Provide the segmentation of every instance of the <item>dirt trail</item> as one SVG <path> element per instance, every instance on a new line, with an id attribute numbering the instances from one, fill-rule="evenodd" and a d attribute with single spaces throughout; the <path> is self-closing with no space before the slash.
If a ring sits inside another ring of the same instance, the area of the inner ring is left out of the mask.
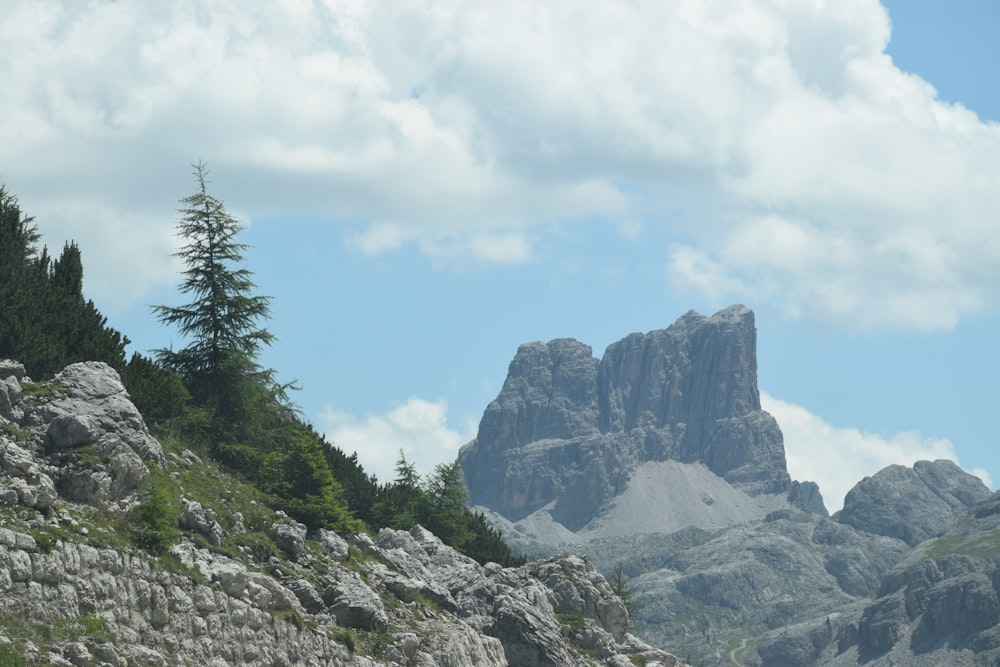
<path id="1" fill-rule="evenodd" d="M 743 667 L 743 663 L 737 659 L 737 654 L 742 658 L 742 653 L 749 645 L 749 639 L 744 638 L 740 640 L 739 644 L 735 646 L 726 653 L 724 657 L 727 662 L 735 667 Z"/>

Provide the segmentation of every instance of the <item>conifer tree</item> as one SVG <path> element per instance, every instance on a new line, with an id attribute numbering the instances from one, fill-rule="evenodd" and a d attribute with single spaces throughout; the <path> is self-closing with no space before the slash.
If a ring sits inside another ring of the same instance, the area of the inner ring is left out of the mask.
<path id="1" fill-rule="evenodd" d="M 61 255 L 53 262 L 45 246 L 38 252 L 39 235 L 32 218 L 22 214 L 17 199 L 0 184 L 0 356 L 9 356 L 22 362 L 31 376 L 42 378 L 50 376 L 70 363 L 78 361 L 103 361 L 120 370 L 125 366 L 124 348 L 128 340 L 118 332 L 107 326 L 107 320 L 83 294 L 83 265 L 79 247 L 74 242 L 67 242 Z"/>
<path id="2" fill-rule="evenodd" d="M 270 298 L 253 294 L 256 285 L 251 280 L 252 273 L 242 265 L 248 246 L 235 240 L 243 228 L 239 221 L 227 212 L 222 202 L 207 193 L 207 170 L 204 162 L 193 164 L 198 191 L 183 199 L 177 229 L 185 243 L 177 254 L 185 263 L 181 292 L 192 297 L 192 302 L 181 306 L 155 305 L 154 311 L 162 323 L 175 326 L 191 342 L 180 351 L 160 350 L 157 357 L 168 368 L 181 374 L 196 403 L 211 412 L 215 440 L 225 440 L 234 427 L 246 414 L 248 400 L 259 395 L 261 386 L 271 384 L 272 372 L 261 370 L 256 361 L 263 346 L 270 345 L 274 338 L 260 323 L 268 318 Z"/>

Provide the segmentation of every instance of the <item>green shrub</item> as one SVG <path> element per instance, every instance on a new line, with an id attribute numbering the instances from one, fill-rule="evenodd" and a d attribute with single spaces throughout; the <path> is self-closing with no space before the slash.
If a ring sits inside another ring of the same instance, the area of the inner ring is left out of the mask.
<path id="1" fill-rule="evenodd" d="M 179 494 L 177 487 L 165 473 L 155 470 L 145 483 L 142 495 L 142 500 L 133 512 L 133 521 L 135 525 L 134 540 L 137 545 L 155 555 L 163 555 L 175 543 L 180 533 L 178 526 L 180 517 Z"/>

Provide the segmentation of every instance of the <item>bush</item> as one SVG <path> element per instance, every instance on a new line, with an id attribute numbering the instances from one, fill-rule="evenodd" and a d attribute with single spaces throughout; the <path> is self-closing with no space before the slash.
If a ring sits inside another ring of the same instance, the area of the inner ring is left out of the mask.
<path id="1" fill-rule="evenodd" d="M 180 533 L 178 526 L 180 518 L 179 493 L 172 480 L 160 471 L 154 471 L 145 484 L 142 494 L 142 500 L 134 511 L 133 518 L 135 525 L 134 540 L 137 545 L 155 555 L 163 555 L 176 542 Z"/>

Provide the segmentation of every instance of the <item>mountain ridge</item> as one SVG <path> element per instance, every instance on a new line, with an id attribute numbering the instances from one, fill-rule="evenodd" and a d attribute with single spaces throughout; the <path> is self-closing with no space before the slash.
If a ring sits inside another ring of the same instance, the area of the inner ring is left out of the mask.
<path id="1" fill-rule="evenodd" d="M 621 571 L 631 578 L 636 627 L 653 644 L 670 647 L 694 665 L 731 664 L 736 646 L 745 665 L 997 664 L 1000 629 L 976 615 L 980 606 L 991 620 L 1000 589 L 1000 578 L 990 554 L 1000 555 L 1000 541 L 967 516 L 988 511 L 991 494 L 982 482 L 949 461 L 917 462 L 913 467 L 891 466 L 857 483 L 836 515 L 828 516 L 816 483 L 794 481 L 788 476 L 781 433 L 774 419 L 760 408 L 756 379 L 756 332 L 752 310 L 738 304 L 707 317 L 690 310 L 667 329 L 629 335 L 610 345 L 599 361 L 588 347 L 570 338 L 520 345 L 499 395 L 485 410 L 477 437 L 460 451 L 471 500 L 516 551 L 536 558 L 563 551 L 583 554 L 607 575 Z M 961 561 L 979 548 L 987 553 L 983 560 Z"/>

